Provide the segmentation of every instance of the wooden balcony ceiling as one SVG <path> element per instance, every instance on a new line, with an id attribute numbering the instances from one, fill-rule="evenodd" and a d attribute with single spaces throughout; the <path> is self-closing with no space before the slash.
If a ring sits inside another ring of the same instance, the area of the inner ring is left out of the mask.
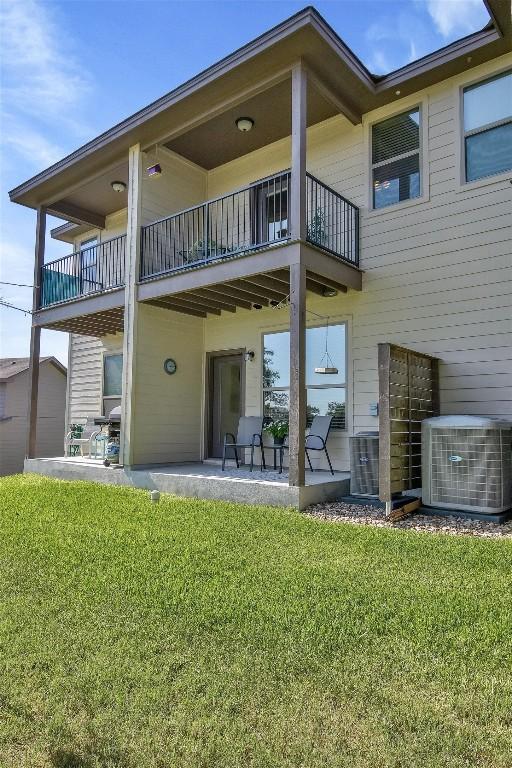
<path id="1" fill-rule="evenodd" d="M 233 107 L 166 143 L 168 148 L 208 170 L 214 168 L 290 135 L 291 129 L 291 91 L 290 78 Z M 339 110 L 319 92 L 316 86 L 309 84 L 307 98 L 307 122 L 308 126 L 321 122 L 337 114 Z M 238 130 L 235 121 L 241 116 L 249 116 L 255 121 L 251 131 L 243 133 Z"/>
<path id="2" fill-rule="evenodd" d="M 54 330 L 94 337 L 99 337 L 124 331 L 124 309 L 120 307 L 90 314 L 73 317 L 49 323 L 44 323 L 42 327 Z"/>
<path id="3" fill-rule="evenodd" d="M 219 315 L 223 312 L 235 313 L 237 308 L 249 309 L 276 306 L 287 302 L 290 290 L 289 268 L 284 268 L 203 287 L 149 300 L 144 303 L 181 313 L 203 318 L 209 315 Z M 325 297 L 333 294 L 333 292 L 346 293 L 347 287 L 336 281 L 307 270 L 306 288 L 309 293 Z"/>

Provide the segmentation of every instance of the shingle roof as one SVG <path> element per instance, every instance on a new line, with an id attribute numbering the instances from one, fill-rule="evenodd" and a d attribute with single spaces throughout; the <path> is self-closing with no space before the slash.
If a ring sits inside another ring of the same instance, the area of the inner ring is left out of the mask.
<path id="1" fill-rule="evenodd" d="M 17 358 L 9 357 L 7 358 L 0 358 L 0 381 L 4 381 L 28 369 L 29 367 L 29 358 L 25 357 Z M 68 373 L 66 369 L 54 356 L 40 357 L 40 363 L 48 361 L 52 362 L 59 369 L 65 374 Z"/>

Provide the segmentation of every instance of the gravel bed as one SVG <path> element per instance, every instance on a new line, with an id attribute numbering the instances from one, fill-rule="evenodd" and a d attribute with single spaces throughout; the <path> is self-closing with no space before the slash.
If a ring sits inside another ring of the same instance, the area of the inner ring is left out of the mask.
<path id="1" fill-rule="evenodd" d="M 396 522 L 386 521 L 384 508 L 339 502 L 330 502 L 311 506 L 305 511 L 306 515 L 329 522 L 343 522 L 389 528 L 398 528 L 425 532 L 440 533 L 455 535 L 470 535 L 483 537 L 512 538 L 512 520 L 502 525 L 485 521 L 467 519 L 453 516 L 445 517 L 416 513 Z"/>

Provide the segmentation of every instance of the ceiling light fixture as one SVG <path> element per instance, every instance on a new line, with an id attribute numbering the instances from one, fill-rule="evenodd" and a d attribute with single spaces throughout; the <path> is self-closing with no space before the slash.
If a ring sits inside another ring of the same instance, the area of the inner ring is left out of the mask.
<path id="1" fill-rule="evenodd" d="M 126 184 L 122 181 L 115 180 L 111 182 L 111 186 L 113 190 L 114 191 L 120 193 L 125 191 L 126 189 Z"/>
<path id="2" fill-rule="evenodd" d="M 249 132 L 253 128 L 254 124 L 254 120 L 249 117 L 240 117 L 234 121 L 239 131 L 244 132 Z"/>

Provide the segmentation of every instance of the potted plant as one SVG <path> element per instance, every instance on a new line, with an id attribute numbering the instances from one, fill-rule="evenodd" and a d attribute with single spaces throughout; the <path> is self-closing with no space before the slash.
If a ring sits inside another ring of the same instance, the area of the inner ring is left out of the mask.
<path id="1" fill-rule="evenodd" d="M 265 431 L 273 436 L 275 445 L 283 445 L 284 441 L 288 434 L 288 422 L 281 420 L 277 420 L 279 421 L 274 421 L 265 427 Z"/>

